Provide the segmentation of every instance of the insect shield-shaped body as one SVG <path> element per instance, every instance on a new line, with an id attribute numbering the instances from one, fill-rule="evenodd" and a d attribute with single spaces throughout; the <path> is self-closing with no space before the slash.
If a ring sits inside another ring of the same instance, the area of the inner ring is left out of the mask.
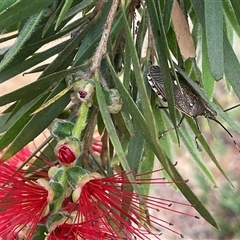
<path id="1" fill-rule="evenodd" d="M 210 106 L 192 87 L 179 73 L 178 78 L 181 88 L 178 85 L 173 75 L 170 76 L 173 82 L 173 91 L 174 97 L 175 107 L 185 114 L 195 119 L 199 116 L 204 116 L 207 118 L 214 119 L 217 114 Z M 148 77 L 149 83 L 158 96 L 164 101 L 167 101 L 167 98 L 165 89 L 162 75 L 161 70 L 159 66 L 151 66 Z"/>
<path id="2" fill-rule="evenodd" d="M 175 107 L 185 114 L 193 118 L 197 125 L 200 134 L 201 132 L 199 128 L 198 123 L 196 118 L 199 116 L 203 116 L 214 121 L 220 125 L 228 134 L 232 139 L 232 140 L 240 154 L 240 149 L 232 135 L 221 122 L 219 122 L 216 118 L 217 113 L 199 94 L 181 75 L 177 73 L 179 82 L 181 86 L 181 89 L 178 85 L 173 75 L 170 76 L 173 82 L 173 88 Z M 168 101 L 167 100 L 166 92 L 164 86 L 163 77 L 159 66 L 151 66 L 148 76 L 149 83 L 158 96 L 164 101 Z M 183 120 L 183 117 L 178 125 L 178 128 Z M 196 135 L 195 139 L 196 141 L 197 137 Z"/>

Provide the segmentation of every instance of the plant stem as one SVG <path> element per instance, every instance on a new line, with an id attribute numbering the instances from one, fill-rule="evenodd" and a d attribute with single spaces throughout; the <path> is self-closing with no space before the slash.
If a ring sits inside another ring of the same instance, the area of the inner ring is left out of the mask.
<path id="1" fill-rule="evenodd" d="M 82 132 L 85 127 L 88 113 L 89 107 L 88 108 L 87 103 L 83 102 L 82 102 L 80 107 L 78 111 L 78 118 L 75 124 L 73 131 L 72 136 L 77 138 L 78 140 L 80 137 Z"/>

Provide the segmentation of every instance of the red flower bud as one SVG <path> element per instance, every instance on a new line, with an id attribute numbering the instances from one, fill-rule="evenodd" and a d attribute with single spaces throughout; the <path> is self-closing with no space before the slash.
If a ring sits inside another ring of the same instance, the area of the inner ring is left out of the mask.
<path id="1" fill-rule="evenodd" d="M 69 167 L 74 165 L 77 159 L 80 155 L 80 143 L 76 140 L 65 139 L 60 141 L 59 141 L 54 150 L 56 156 L 58 160 L 61 165 Z"/>

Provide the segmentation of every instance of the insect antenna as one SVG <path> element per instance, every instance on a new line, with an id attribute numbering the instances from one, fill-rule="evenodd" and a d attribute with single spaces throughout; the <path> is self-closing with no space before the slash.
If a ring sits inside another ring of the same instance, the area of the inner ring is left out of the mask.
<path id="1" fill-rule="evenodd" d="M 240 104 L 238 104 L 225 110 L 223 111 L 226 112 L 232 110 L 240 106 Z"/>
<path id="2" fill-rule="evenodd" d="M 233 142 L 239 153 L 240 153 L 240 148 L 236 142 L 234 137 L 233 136 L 228 130 L 221 122 L 214 118 L 208 118 L 214 121 L 220 125 L 228 134 L 232 139 Z"/>

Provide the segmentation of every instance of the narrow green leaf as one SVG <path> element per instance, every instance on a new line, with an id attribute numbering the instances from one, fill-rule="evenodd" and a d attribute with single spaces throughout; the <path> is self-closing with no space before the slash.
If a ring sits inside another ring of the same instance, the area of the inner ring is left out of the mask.
<path id="1" fill-rule="evenodd" d="M 135 132 L 134 134 L 134 128 L 131 118 L 125 109 L 124 108 L 126 107 L 123 107 L 121 111 L 121 114 L 127 129 L 129 134 L 131 135 L 129 136 L 134 136 Z"/>
<path id="2" fill-rule="evenodd" d="M 204 2 L 205 6 L 205 25 L 206 37 L 208 53 L 211 69 L 212 74 L 216 80 L 218 80 L 222 79 L 224 70 L 223 65 L 224 65 L 223 60 L 223 11 L 222 0 L 214 1 L 205 0 Z"/>
<path id="3" fill-rule="evenodd" d="M 223 51 L 224 49 L 224 68 L 225 74 L 231 85 L 232 85 L 233 89 L 239 98 L 240 98 L 240 86 L 239 82 L 240 70 L 240 66 L 239 61 L 226 35 L 224 34 L 223 42 L 224 46 Z"/>
<path id="4" fill-rule="evenodd" d="M 149 146 L 145 144 L 145 147 L 143 147 L 144 151 L 144 156 L 143 160 L 140 165 L 139 168 L 139 173 L 145 173 L 144 176 L 145 179 L 151 179 L 152 177 L 151 170 L 154 169 L 154 159 L 155 157 L 153 152 Z M 140 184 L 139 189 L 140 187 L 140 192 L 145 195 L 149 195 L 150 188 L 150 184 Z M 147 176 L 146 173 L 149 172 L 149 173 Z"/>
<path id="5" fill-rule="evenodd" d="M 167 0 L 169 1 L 165 1 L 163 16 L 163 23 L 165 31 L 168 32 L 168 31 L 170 27 L 171 19 L 171 15 L 173 3 L 174 0 Z"/>
<path id="6" fill-rule="evenodd" d="M 234 11 L 235 13 L 236 19 L 237 17 L 238 25 L 240 25 L 240 8 L 239 1 L 235 0 L 230 0 Z"/>
<path id="7" fill-rule="evenodd" d="M 193 8 L 203 28 L 205 28 L 205 14 L 204 14 L 205 12 L 204 1 L 195 0 L 191 0 Z"/>
<path id="8" fill-rule="evenodd" d="M 157 127 L 158 133 L 159 131 L 159 141 L 162 148 L 168 157 L 171 161 L 173 163 L 175 162 L 173 157 L 172 148 L 171 144 L 170 143 L 169 135 L 168 134 L 164 134 L 162 137 L 161 135 L 165 130 L 170 128 L 170 123 L 172 127 L 172 123 L 170 119 L 168 114 L 168 120 L 165 116 L 167 115 L 162 112 L 165 110 L 158 109 L 154 104 L 153 110 Z"/>
<path id="9" fill-rule="evenodd" d="M 192 135 L 192 134 L 190 135 L 188 127 L 187 129 L 184 123 L 183 126 L 181 126 L 179 130 L 180 132 L 180 136 L 188 150 L 193 157 L 195 162 L 208 179 L 215 185 L 217 185 L 216 181 L 214 177 L 211 172 L 203 162 L 201 157 L 199 153 L 199 149 L 197 147 L 195 140 Z M 202 141 L 204 139 L 203 136 L 200 136 L 196 125 L 193 120 L 186 116 L 186 118 L 189 120 L 187 121 L 193 124 L 189 125 L 195 130 L 195 136 L 199 136 L 199 137 Z M 194 127 L 191 126 L 195 125 L 194 126 Z"/>
<path id="10" fill-rule="evenodd" d="M 81 2 L 77 4 L 73 7 L 71 8 L 67 14 L 67 17 L 71 17 L 74 16 L 86 8 L 91 6 L 94 2 L 95 4 L 95 0 L 82 0 Z"/>
<path id="11" fill-rule="evenodd" d="M 6 160 L 12 156 L 21 149 L 32 140 L 46 129 L 49 125 L 62 111 L 69 102 L 70 96 L 68 92 L 66 95 L 65 95 L 56 102 L 47 108 L 33 116 L 29 122 L 21 129 L 17 129 L 15 130 L 19 133 L 18 134 L 2 157 L 2 160 Z M 61 91 L 65 88 L 66 88 L 66 84 L 63 80 L 55 89 L 50 95 L 49 98 L 51 98 Z"/>
<path id="12" fill-rule="evenodd" d="M 16 103 L 14 104 L 13 104 L 6 110 L 0 116 L 0 133 L 6 132 L 18 119 L 25 114 L 26 110 L 27 109 L 29 108 L 29 104 L 31 104 L 32 103 L 26 104 L 25 102 L 25 106 L 21 108 L 10 118 L 10 115 L 12 115 L 12 111 L 16 108 L 12 107 L 17 105 L 17 103 Z"/>
<path id="13" fill-rule="evenodd" d="M 55 29 L 54 27 L 55 31 L 59 26 L 60 24 L 63 20 L 71 6 L 73 2 L 73 0 L 65 0 L 65 2 L 63 6 L 56 22 Z"/>
<path id="14" fill-rule="evenodd" d="M 232 28 L 234 29 L 238 36 L 239 38 L 240 36 L 240 25 L 235 14 L 235 12 L 232 5 L 230 0 L 223 0 L 223 7 L 224 13 L 228 19 L 231 24 Z"/>
<path id="15" fill-rule="evenodd" d="M 33 101 L 29 103 L 24 106 L 25 112 L 21 115 L 19 117 L 7 130 L 4 134 L 0 139 L 0 151 L 2 150 L 12 142 L 19 133 L 19 129 L 25 128 L 24 127 L 32 117 L 31 114 L 31 113 L 41 105 L 46 98 L 48 96 L 43 96 L 40 98 L 34 99 Z"/>
<path id="16" fill-rule="evenodd" d="M 33 15 L 33 16 L 29 18 L 21 30 L 15 43 L 12 45 L 4 56 L 3 60 L 0 63 L 0 71 L 16 56 L 20 49 L 24 44 L 28 38 L 32 35 L 42 16 L 42 12 L 37 15 Z"/>
<path id="17" fill-rule="evenodd" d="M 48 0 L 34 1 L 34 4 L 30 3 L 29 0 L 18 0 L 8 8 L 7 8 L 3 11 L 0 14 L 0 30 L 2 30 L 6 29 L 11 26 L 24 20 L 37 13 L 39 13 L 45 8 L 55 1 L 56 0 Z"/>
<path id="18" fill-rule="evenodd" d="M 0 1 L 0 12 L 4 11 L 2 10 L 7 10 L 7 8 L 8 8 L 18 0 L 3 0 L 5 1 Z"/>
<path id="19" fill-rule="evenodd" d="M 144 8 L 142 13 L 141 14 L 141 19 L 140 23 L 138 27 L 136 39 L 136 50 L 139 58 L 141 57 L 144 41 L 146 33 L 147 27 L 147 17 L 145 8 Z M 127 59 L 127 57 L 125 54 L 125 58 Z M 126 54 L 128 53 L 127 51 Z"/>
<path id="20" fill-rule="evenodd" d="M 127 159 L 131 170 L 137 170 L 139 167 L 144 149 L 144 143 L 145 141 L 140 131 L 136 126 L 136 125 L 133 120 L 134 131 L 135 129 L 135 136 L 130 139 L 128 148 Z M 149 169 L 148 170 L 149 172 Z"/>
<path id="21" fill-rule="evenodd" d="M 166 94 L 168 101 L 168 106 L 171 118 L 172 121 L 175 128 L 176 128 L 176 115 L 174 101 L 173 93 L 173 89 L 168 62 L 169 62 L 173 70 L 173 67 L 172 60 L 170 55 L 169 48 L 163 23 L 162 14 L 161 9 L 157 9 L 157 7 L 154 1 L 147 1 L 146 3 L 148 7 L 149 14 L 154 40 L 157 52 L 156 53 L 158 57 L 158 61 L 161 68 L 162 73 L 163 77 Z M 160 4 L 159 1 L 158 4 Z"/>
<path id="22" fill-rule="evenodd" d="M 136 54 L 136 49 L 134 46 L 134 44 L 129 26 L 125 13 L 123 13 L 124 22 L 126 30 L 127 40 L 127 44 L 129 44 L 129 48 L 131 57 L 132 58 L 133 70 L 135 75 L 137 86 L 138 86 L 139 96 L 141 103 L 142 110 L 145 118 L 147 119 L 151 119 L 153 115 L 153 113 L 149 102 L 148 97 L 146 90 L 145 84 L 143 78 L 141 69 L 137 53 Z M 149 126 L 150 131 L 153 133 L 155 132 L 156 134 L 156 126 L 153 121 L 153 123 Z"/>
<path id="23" fill-rule="evenodd" d="M 205 32 L 202 32 L 202 80 L 203 86 L 206 92 L 206 94 L 209 98 L 211 101 L 213 97 L 215 84 L 216 82 L 213 77 L 211 71 L 210 63 L 208 57 L 207 46 Z"/>
<path id="24" fill-rule="evenodd" d="M 125 171 L 130 172 L 131 170 L 130 166 L 129 165 L 119 139 L 117 135 L 116 130 L 114 126 L 110 115 L 108 111 L 107 106 L 101 86 L 99 81 L 99 76 L 96 75 L 95 83 L 96 87 L 96 92 L 97 98 L 99 105 L 99 109 L 101 113 L 102 118 L 109 135 L 112 145 L 113 143 L 114 149 L 120 160 L 122 166 Z M 144 201 L 141 196 L 140 193 L 138 185 L 134 184 L 133 183 L 133 187 L 136 193 L 138 194 L 141 204 L 144 204 Z M 135 179 L 132 173 L 131 173 L 127 175 L 130 181 L 131 182 L 135 182 Z M 142 206 L 145 208 L 145 205 Z"/>
<path id="25" fill-rule="evenodd" d="M 32 99 L 42 93 L 51 86 L 51 85 L 60 81 L 69 74 L 70 74 L 74 73 L 82 68 L 82 66 L 78 66 L 78 67 L 60 71 L 38 79 L 38 81 L 29 84 L 23 87 L 0 97 L 0 106 L 6 105 L 6 104 L 28 97 L 26 98 Z"/>
<path id="26" fill-rule="evenodd" d="M 55 2 L 52 6 L 51 13 L 49 18 L 45 25 L 43 30 L 42 32 L 42 36 L 43 38 L 46 33 L 54 23 L 58 13 L 59 13 L 59 11 L 62 5 L 62 1 L 57 7 L 57 2 Z"/>
<path id="27" fill-rule="evenodd" d="M 96 87 L 96 91 L 98 103 L 99 105 L 99 109 L 101 113 L 103 121 L 107 130 L 109 134 L 109 136 L 116 152 L 117 153 L 121 163 L 123 167 L 126 171 L 131 171 L 124 153 L 119 139 L 117 135 L 116 130 L 114 126 L 109 112 L 108 111 L 106 102 L 104 97 L 104 93 L 102 91 L 100 83 L 96 80 L 95 83 Z"/>
<path id="28" fill-rule="evenodd" d="M 194 121 L 188 117 L 187 116 L 187 120 L 189 125 L 192 129 L 194 132 L 195 136 L 198 136 L 197 141 L 199 141 L 206 152 L 211 159 L 214 163 L 215 165 L 223 175 L 225 178 L 229 183 L 232 187 L 234 187 L 232 183 L 222 168 L 218 162 L 216 158 L 211 150 L 211 149 L 203 136 L 203 134 L 202 132 L 200 136 L 199 134 L 199 130 L 196 125 Z M 215 185 L 217 184 L 212 181 Z"/>
<path id="29" fill-rule="evenodd" d="M 42 62 L 52 56 L 59 53 L 61 51 L 66 47 L 71 40 L 67 40 L 63 42 L 44 51 L 39 53 L 37 53 L 32 56 L 24 61 L 21 61 L 17 63 L 12 66 L 8 66 L 1 72 L 0 73 L 0 83 L 1 83 L 17 75 Z M 33 71 L 33 70 L 29 72 L 29 73 Z M 35 70 L 38 69 L 37 67 Z"/>
<path id="30" fill-rule="evenodd" d="M 40 107 L 33 112 L 32 111 L 32 115 L 37 113 L 43 110 L 49 106 L 54 103 L 68 92 L 73 86 L 74 85 L 71 85 L 67 87 L 61 91 L 53 97 L 43 104 L 40 106 L 42 107 Z"/>
<path id="31" fill-rule="evenodd" d="M 177 184 L 177 186 L 186 198 L 195 208 L 203 218 L 216 228 L 218 228 L 217 224 L 211 215 L 205 207 L 183 180 L 183 179 L 174 166 L 173 168 L 170 160 L 166 156 L 162 150 L 161 146 L 159 143 L 157 138 L 155 138 L 155 133 L 153 136 L 149 131 L 148 126 L 144 119 L 142 114 L 136 106 L 131 97 L 124 87 L 121 82 L 118 78 L 112 66 L 109 61 L 110 70 L 112 74 L 115 83 L 121 95 L 126 103 L 127 101 L 129 114 L 131 115 L 141 132 L 144 138 L 163 166 L 167 172 L 171 179 L 176 180 L 183 183 Z M 155 121 L 152 117 L 150 121 Z"/>

